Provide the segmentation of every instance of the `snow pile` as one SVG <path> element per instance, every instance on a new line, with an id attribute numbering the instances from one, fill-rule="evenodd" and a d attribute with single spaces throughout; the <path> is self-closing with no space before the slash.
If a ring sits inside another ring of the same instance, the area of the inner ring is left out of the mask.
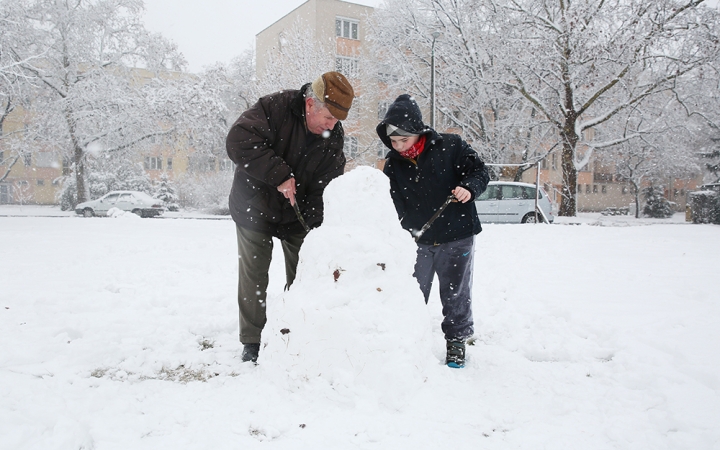
<path id="1" fill-rule="evenodd" d="M 325 218 L 323 225 L 309 234 L 301 250 L 297 279 L 279 304 L 270 302 L 268 308 L 268 323 L 262 336 L 267 345 L 261 350 L 260 365 L 271 365 L 270 370 L 288 371 L 293 379 L 312 379 L 320 376 L 335 386 L 352 387 L 360 386 L 377 389 L 395 380 L 412 393 L 412 386 L 425 378 L 423 366 L 437 366 L 438 361 L 432 354 L 429 336 L 431 327 L 426 306 L 416 281 L 412 276 L 415 259 L 416 246 L 410 235 L 401 228 L 389 192 L 389 181 L 380 170 L 360 166 L 331 182 L 324 192 Z"/>
<path id="2" fill-rule="evenodd" d="M 140 216 L 131 212 L 120 209 L 116 207 L 108 209 L 107 216 L 113 218 L 120 218 L 127 219 L 125 218 L 134 219 L 139 219 Z"/>

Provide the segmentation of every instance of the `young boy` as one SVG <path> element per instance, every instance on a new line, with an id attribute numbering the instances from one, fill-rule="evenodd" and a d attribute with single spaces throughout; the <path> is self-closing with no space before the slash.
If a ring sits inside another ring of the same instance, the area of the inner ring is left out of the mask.
<path id="1" fill-rule="evenodd" d="M 489 176 L 484 164 L 475 151 L 456 134 L 440 134 L 423 123 L 421 111 L 412 97 L 404 93 L 390 105 L 384 119 L 376 128 L 377 134 L 389 150 L 383 172 L 390 178 L 391 195 L 402 226 L 416 237 L 418 247 L 414 276 L 417 280 L 427 304 L 434 275 L 437 274 L 444 319 L 441 326 L 445 336 L 447 352 L 446 363 L 449 367 L 460 368 L 465 366 L 465 341 L 474 334 L 472 312 L 472 291 L 474 238 L 482 229 L 473 201 L 487 188 Z M 455 198 L 423 234 L 418 233 L 451 195 Z"/>

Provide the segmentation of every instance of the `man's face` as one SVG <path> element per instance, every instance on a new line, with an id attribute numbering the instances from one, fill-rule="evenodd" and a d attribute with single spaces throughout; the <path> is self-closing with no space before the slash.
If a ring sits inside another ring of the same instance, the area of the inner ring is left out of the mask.
<path id="1" fill-rule="evenodd" d="M 325 130 L 332 130 L 338 121 L 338 119 L 333 116 L 324 104 L 311 98 L 305 98 L 306 112 L 306 121 L 308 130 L 312 133 L 318 135 L 322 135 Z"/>
<path id="2" fill-rule="evenodd" d="M 402 153 L 408 150 L 418 141 L 419 137 L 417 134 L 413 136 L 390 136 L 391 143 L 393 148 L 400 153 Z"/>

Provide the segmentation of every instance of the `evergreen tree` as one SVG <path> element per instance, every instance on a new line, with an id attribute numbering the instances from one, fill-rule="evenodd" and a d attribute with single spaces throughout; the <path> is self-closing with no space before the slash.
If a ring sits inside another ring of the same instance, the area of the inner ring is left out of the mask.
<path id="1" fill-rule="evenodd" d="M 643 192 L 646 204 L 643 209 L 643 213 L 646 217 L 657 218 L 670 218 L 674 213 L 671 202 L 666 199 L 663 194 L 663 189 L 653 186 L 644 189 Z"/>
<path id="2" fill-rule="evenodd" d="M 166 208 L 170 211 L 179 211 L 178 198 L 175 189 L 172 183 L 169 179 L 166 173 L 163 173 L 154 193 L 153 197 L 162 200 Z"/>

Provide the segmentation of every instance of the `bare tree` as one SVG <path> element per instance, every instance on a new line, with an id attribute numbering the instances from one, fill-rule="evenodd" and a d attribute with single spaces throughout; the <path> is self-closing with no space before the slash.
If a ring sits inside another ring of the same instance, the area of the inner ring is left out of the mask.
<path id="1" fill-rule="evenodd" d="M 78 203 L 87 199 L 85 166 L 88 149 L 94 147 L 108 152 L 129 148 L 154 136 L 167 133 L 173 126 L 167 123 L 164 129 L 153 116 L 148 114 L 155 109 L 147 102 L 154 97 L 149 95 L 150 79 L 159 71 L 175 70 L 183 68 L 184 61 L 172 44 L 144 29 L 141 22 L 142 0 L 77 0 L 73 2 L 63 2 L 51 0 L 17 0 L 21 16 L 33 25 L 33 45 L 14 48 L 16 57 L 25 73 L 37 79 L 44 90 L 33 98 L 34 120 L 43 122 L 46 133 L 53 140 L 47 145 L 54 145 L 69 153 L 74 165 Z M 28 55 L 40 50 L 41 59 L 30 59 Z"/>
<path id="2" fill-rule="evenodd" d="M 20 144 L 20 137 L 28 131 L 21 127 L 9 123 L 12 114 L 18 115 L 23 106 L 27 107 L 27 92 L 32 80 L 22 69 L 22 64 L 39 58 L 37 51 L 28 53 L 25 60 L 21 60 L 15 51 L 18 46 L 29 46 L 32 42 L 30 24 L 20 14 L 19 4 L 3 0 L 0 4 L 0 149 L 2 153 L 0 164 L 5 170 L 0 173 L 0 181 L 6 180 L 12 169 L 18 161 L 26 157 L 27 147 Z"/>
<path id="3" fill-rule="evenodd" d="M 624 135 L 612 135 L 609 121 L 625 122 L 628 111 L 651 97 L 664 94 L 717 59 L 719 11 L 702 6 L 703 0 L 579 0 L 480 0 L 473 2 L 446 0 L 388 0 L 386 12 L 378 15 L 379 40 L 397 65 L 398 84 L 421 98 L 429 98 L 429 56 L 431 52 L 431 32 L 436 30 L 442 33 L 436 44 L 439 55 L 437 97 L 443 115 L 470 136 L 486 144 L 484 151 L 491 160 L 522 151 L 523 147 L 548 148 L 558 144 L 562 149 L 563 188 L 559 215 L 570 216 L 576 215 L 577 171 L 586 165 L 597 149 L 611 146 L 654 130 L 642 128 Z M 654 122 L 648 118 L 643 124 L 650 126 Z"/>
<path id="4" fill-rule="evenodd" d="M 560 0 L 529 1 L 510 0 L 499 10 L 508 26 L 503 29 L 503 47 L 509 57 L 504 58 L 507 78 L 497 84 L 512 89 L 537 108 L 540 113 L 555 126 L 562 149 L 563 188 L 559 215 L 576 215 L 577 170 L 587 164 L 595 149 L 615 144 L 653 130 L 637 128 L 634 133 L 613 136 L 602 130 L 606 124 L 653 96 L 662 95 L 696 71 L 715 60 L 718 50 L 717 32 L 720 21 L 717 11 L 699 6 L 704 0 L 662 0 L 651 2 L 639 0 L 587 0 L 579 2 Z M 586 147 L 582 159 L 578 158 L 578 146 Z M 644 120 L 650 126 L 653 120 Z"/>
<path id="5" fill-rule="evenodd" d="M 266 63 L 264 71 L 258 74 L 256 82 L 256 91 L 258 95 L 265 95 L 285 89 L 296 89 L 304 84 L 312 81 L 321 73 L 334 69 L 334 51 L 329 51 L 316 41 L 312 28 L 308 26 L 304 20 L 298 19 L 279 36 L 279 44 L 276 50 L 270 50 L 266 57 Z"/>
<path id="6" fill-rule="evenodd" d="M 496 80 L 504 76 L 500 59 L 487 49 L 496 49 L 501 43 L 499 38 L 500 24 L 486 17 L 496 15 L 497 7 L 488 2 L 465 2 L 426 0 L 405 1 L 393 0 L 373 15 L 373 54 L 379 56 L 384 92 L 389 99 L 402 92 L 410 93 L 426 111 L 431 110 L 431 98 L 434 91 L 436 103 L 436 128 L 440 131 L 451 130 L 459 133 L 489 162 L 498 164 L 527 162 L 527 166 L 521 166 L 515 176 L 521 176 L 522 172 L 547 155 L 554 130 L 534 106 L 518 98 L 512 90 L 497 85 Z M 433 59 L 435 64 L 435 88 L 430 84 Z M 425 116 L 425 122 L 430 124 L 431 119 Z"/>
<path id="7" fill-rule="evenodd" d="M 698 75 L 688 82 L 674 88 L 672 92 L 680 106 L 683 114 L 682 119 L 687 129 L 685 145 L 691 148 L 696 154 L 705 170 L 705 182 L 718 182 L 720 176 L 720 59 L 713 64 L 699 71 Z"/>
<path id="8" fill-rule="evenodd" d="M 224 85 L 228 87 L 223 96 L 230 112 L 230 117 L 232 121 L 240 114 L 254 104 L 258 97 L 256 90 L 255 59 L 255 55 L 254 50 L 248 49 L 236 57 L 223 69 L 226 79 Z"/>

